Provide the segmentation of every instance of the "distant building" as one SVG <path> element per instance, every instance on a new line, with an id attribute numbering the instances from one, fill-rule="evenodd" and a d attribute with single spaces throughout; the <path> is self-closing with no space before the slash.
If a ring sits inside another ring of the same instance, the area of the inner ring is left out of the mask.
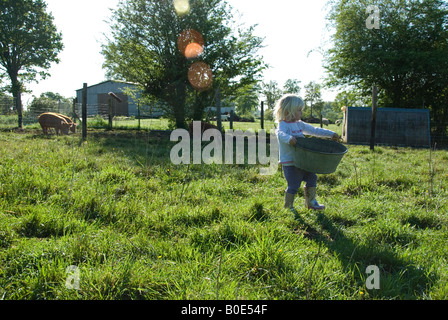
<path id="1" fill-rule="evenodd" d="M 430 131 L 430 114 L 428 109 L 381 108 L 377 108 L 375 132 L 375 144 L 395 146 L 420 147 L 430 147 L 431 142 Z M 345 143 L 370 145 L 371 126 L 372 108 L 356 107 L 345 107 L 342 137 Z"/>
<path id="2" fill-rule="evenodd" d="M 226 115 L 231 113 L 233 111 L 235 114 L 236 110 L 235 103 L 230 101 L 232 97 L 227 97 L 229 98 L 223 98 L 221 101 L 221 106 L 220 110 L 222 115 L 226 114 Z M 217 110 L 218 109 L 214 106 L 212 106 L 205 109 L 205 111 L 209 113 L 216 114 Z"/>
<path id="3" fill-rule="evenodd" d="M 124 117 L 138 116 L 138 101 L 136 101 L 126 93 L 126 90 L 131 90 L 135 91 L 136 100 L 140 97 L 140 93 L 138 87 L 132 83 L 112 80 L 109 80 L 93 85 L 87 87 L 87 115 L 90 116 L 102 115 L 100 116 L 108 115 L 109 111 L 109 103 L 111 103 L 113 108 L 114 116 L 126 116 Z M 148 116 L 155 117 L 161 116 L 163 113 L 155 108 L 149 112 L 150 108 L 147 106 L 140 106 L 140 115 L 148 117 Z M 82 101 L 82 96 L 83 88 L 76 90 L 76 96 L 79 110 Z M 121 102 L 117 101 L 109 96 L 110 91 L 121 99 Z"/>
<path id="4" fill-rule="evenodd" d="M 222 115 L 226 114 L 230 114 L 231 111 L 235 112 L 235 107 L 221 107 L 221 111 L 220 109 Z M 217 110 L 217 108 L 215 107 L 208 107 L 207 109 L 206 107 L 206 112 L 210 112 L 211 113 L 216 114 Z"/>

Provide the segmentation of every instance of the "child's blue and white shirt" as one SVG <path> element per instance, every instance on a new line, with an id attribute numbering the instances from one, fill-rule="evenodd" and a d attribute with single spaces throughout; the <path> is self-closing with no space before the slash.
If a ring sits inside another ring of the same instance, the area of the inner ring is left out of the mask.
<path id="1" fill-rule="evenodd" d="M 335 133 L 331 130 L 315 127 L 309 124 L 302 121 L 289 122 L 285 121 L 281 121 L 277 130 L 276 129 L 276 133 L 279 143 L 279 160 L 280 164 L 288 166 L 292 166 L 294 163 L 293 157 L 294 147 L 288 144 L 292 137 L 299 138 L 303 138 L 307 135 L 325 138 L 332 138 Z"/>

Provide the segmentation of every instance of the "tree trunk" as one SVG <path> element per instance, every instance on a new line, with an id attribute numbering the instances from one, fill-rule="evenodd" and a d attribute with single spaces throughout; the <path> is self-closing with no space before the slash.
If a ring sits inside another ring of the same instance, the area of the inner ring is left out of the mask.
<path id="1" fill-rule="evenodd" d="M 203 99 L 208 100 L 202 96 L 204 94 L 200 92 L 195 92 L 195 102 L 193 106 L 193 121 L 200 121 L 203 119 L 204 113 L 204 106 L 203 108 L 204 103 Z"/>
<path id="2" fill-rule="evenodd" d="M 21 129 L 23 128 L 23 111 L 21 98 L 21 94 L 22 88 L 21 84 L 18 80 L 18 76 L 14 74 L 11 78 L 12 86 L 12 92 L 15 103 L 15 105 L 18 115 L 18 128 Z"/>
<path id="3" fill-rule="evenodd" d="M 185 112 L 184 107 L 179 105 L 175 106 L 176 110 L 175 111 L 175 116 L 176 128 L 179 128 L 186 129 Z"/>
<path id="4" fill-rule="evenodd" d="M 392 96 L 393 108 L 401 108 L 403 107 L 402 98 L 402 91 L 403 83 L 400 78 L 400 75 L 397 75 L 393 78 L 395 79 L 393 83 L 392 84 Z"/>
<path id="5" fill-rule="evenodd" d="M 176 94 L 175 101 L 173 106 L 174 110 L 174 115 L 176 124 L 176 128 L 182 128 L 186 129 L 187 128 L 186 121 L 185 105 L 186 99 L 186 85 L 182 81 L 178 81 L 176 84 Z"/>

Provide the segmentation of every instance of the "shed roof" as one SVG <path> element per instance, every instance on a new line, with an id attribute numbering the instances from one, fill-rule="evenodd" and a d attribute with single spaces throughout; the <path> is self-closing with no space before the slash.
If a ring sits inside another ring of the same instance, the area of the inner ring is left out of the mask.
<path id="1" fill-rule="evenodd" d="M 97 84 L 92 85 L 87 87 L 89 89 L 94 87 L 103 85 L 107 83 L 118 83 L 132 85 L 138 85 L 135 83 L 129 82 L 117 80 L 107 80 L 102 82 L 101 82 Z M 81 89 L 77 89 L 76 92 L 84 90 L 83 89 L 82 87 Z"/>

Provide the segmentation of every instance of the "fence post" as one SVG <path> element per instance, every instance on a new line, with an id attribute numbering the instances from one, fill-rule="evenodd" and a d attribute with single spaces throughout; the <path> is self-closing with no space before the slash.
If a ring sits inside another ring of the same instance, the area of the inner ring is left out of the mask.
<path id="1" fill-rule="evenodd" d="M 222 132 L 222 127 L 221 110 L 221 97 L 220 90 L 219 87 L 216 91 L 216 104 L 217 122 L 217 126 L 219 131 Z"/>
<path id="2" fill-rule="evenodd" d="M 108 93 L 109 97 L 109 129 L 112 130 L 113 124 L 113 117 L 115 116 L 116 110 L 116 104 L 117 100 L 120 104 L 122 101 L 115 93 L 111 92 L 110 92 Z"/>
<path id="3" fill-rule="evenodd" d="M 75 124 L 77 120 L 75 119 L 77 119 L 76 110 L 77 98 L 74 98 L 72 104 L 72 115 L 73 121 Z"/>
<path id="4" fill-rule="evenodd" d="M 113 118 L 112 109 L 113 111 L 112 102 L 113 104 L 112 99 L 110 96 L 108 99 L 108 130 L 112 130 L 113 128 Z"/>
<path id="5" fill-rule="evenodd" d="M 261 101 L 261 108 L 260 112 L 261 122 L 261 129 L 264 130 L 264 101 Z"/>
<path id="6" fill-rule="evenodd" d="M 83 87 L 82 96 L 82 139 L 85 140 L 86 140 L 87 136 L 87 83 L 84 83 Z"/>
<path id="7" fill-rule="evenodd" d="M 373 86 L 372 91 L 372 108 L 371 127 L 370 146 L 370 150 L 373 151 L 374 151 L 375 139 L 375 128 L 376 124 L 377 104 L 377 96 L 378 90 L 376 86 Z"/>

